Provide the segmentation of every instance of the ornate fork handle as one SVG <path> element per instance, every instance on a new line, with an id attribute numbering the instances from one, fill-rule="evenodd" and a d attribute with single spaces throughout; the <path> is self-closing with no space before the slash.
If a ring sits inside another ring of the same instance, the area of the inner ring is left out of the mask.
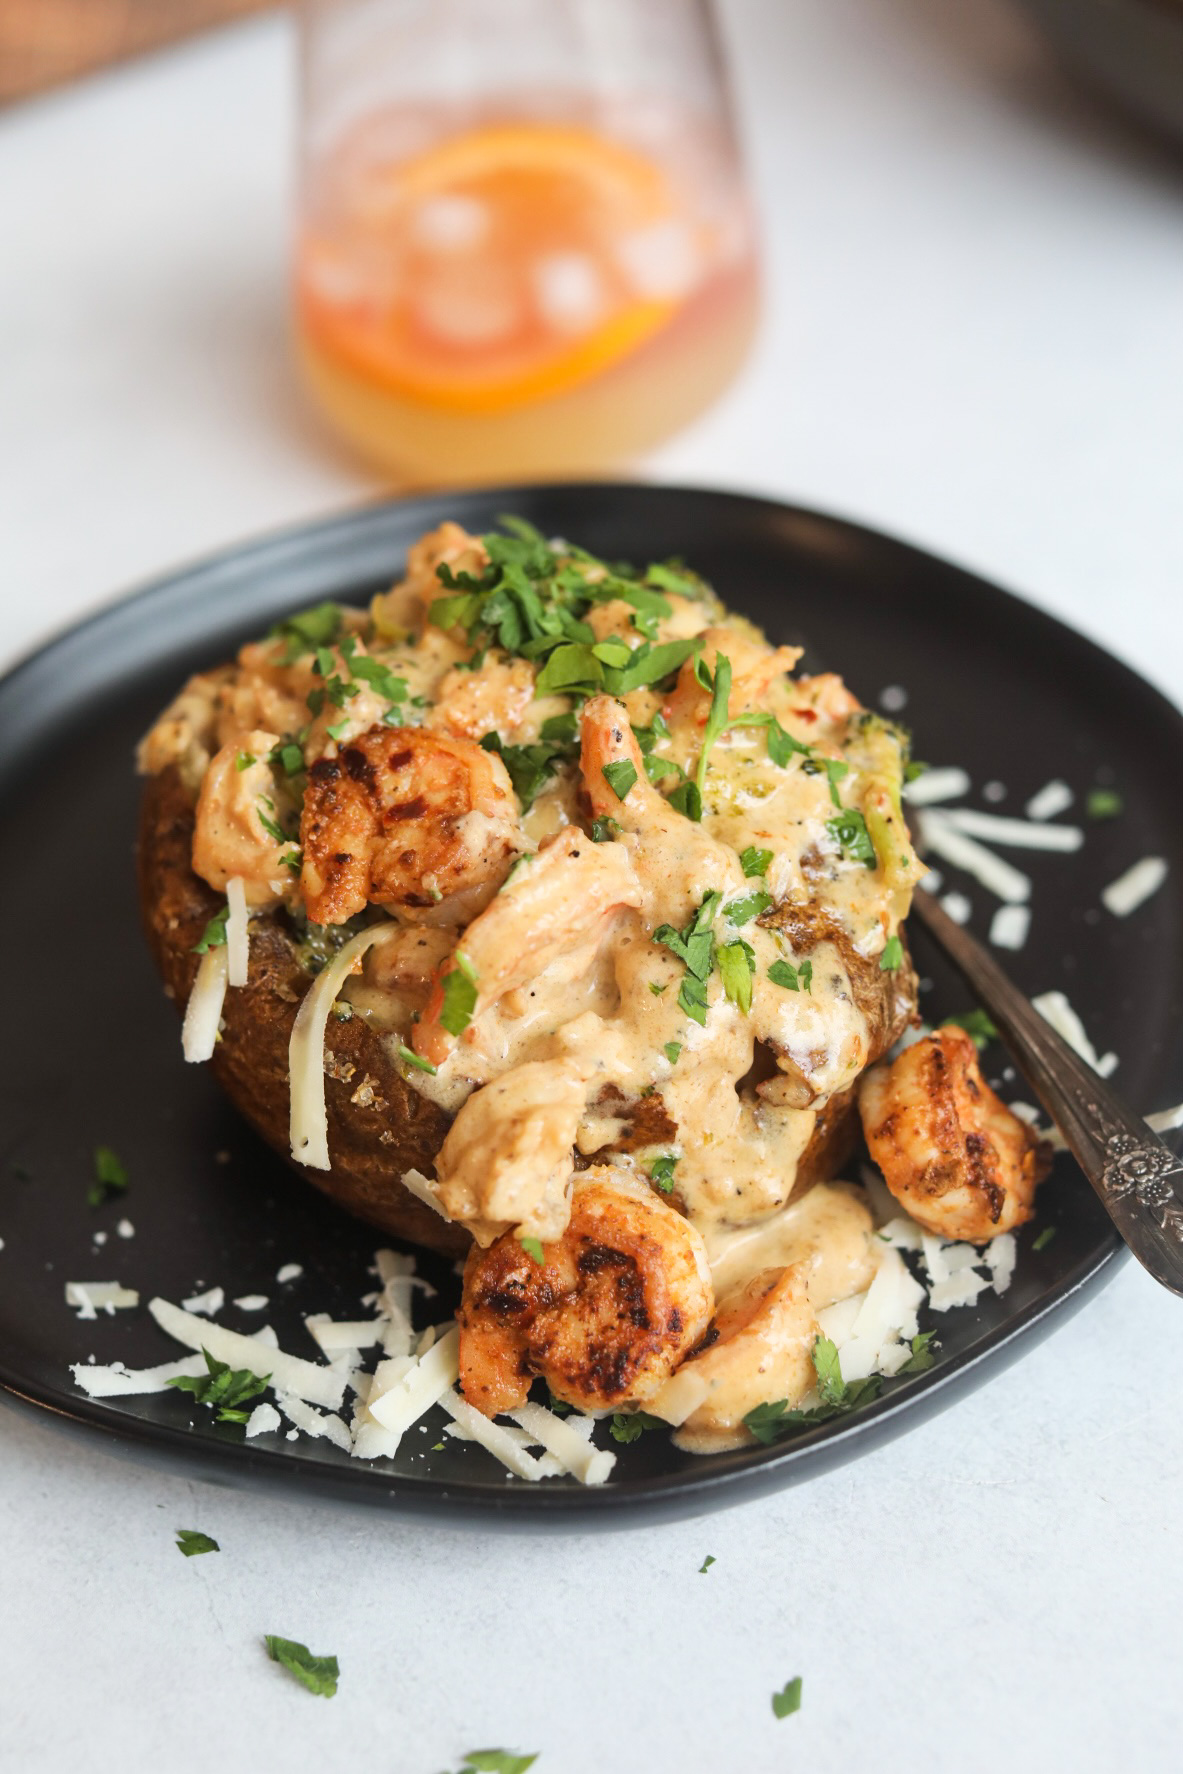
<path id="1" fill-rule="evenodd" d="M 929 893 L 916 893 L 912 912 L 956 967 L 991 1016 L 1028 1082 L 1056 1125 L 1130 1250 L 1162 1285 L 1183 1296 L 1183 1163 L 1071 1048 L 1037 1012 L 976 939 L 949 918 Z"/>

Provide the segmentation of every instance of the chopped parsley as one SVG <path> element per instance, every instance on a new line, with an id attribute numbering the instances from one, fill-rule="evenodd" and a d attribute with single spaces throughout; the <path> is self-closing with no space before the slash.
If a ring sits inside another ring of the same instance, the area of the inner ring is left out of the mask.
<path id="1" fill-rule="evenodd" d="M 602 766 L 601 773 L 619 801 L 624 802 L 637 780 L 637 771 L 631 760 L 625 759 Z"/>
<path id="2" fill-rule="evenodd" d="M 237 773 L 243 773 L 258 761 L 253 753 L 239 751 L 236 755 L 235 766 Z"/>
<path id="3" fill-rule="evenodd" d="M 216 1359 L 203 1347 L 201 1351 L 209 1373 L 203 1376 L 178 1376 L 166 1381 L 167 1385 L 191 1394 L 196 1401 L 218 1411 L 217 1421 L 244 1423 L 250 1414 L 239 1407 L 265 1390 L 270 1382 L 270 1375 L 259 1376 L 248 1370 L 232 1370 L 229 1365 Z"/>
<path id="4" fill-rule="evenodd" d="M 752 982 L 755 969 L 755 954 L 750 945 L 742 938 L 718 948 L 718 964 L 725 995 L 745 1016 L 750 1012 L 752 1000 Z"/>
<path id="5" fill-rule="evenodd" d="M 738 855 L 745 878 L 764 878 L 773 859 L 773 851 L 749 846 Z"/>
<path id="6" fill-rule="evenodd" d="M 664 1044 L 663 1050 L 666 1057 L 671 1065 L 676 1064 L 682 1049 L 682 1043 L 675 1041 Z"/>
<path id="7" fill-rule="evenodd" d="M 786 960 L 781 959 L 771 964 L 768 970 L 768 978 L 774 983 L 787 990 L 811 992 L 812 976 L 812 962 L 808 959 L 795 966 Z"/>
<path id="8" fill-rule="evenodd" d="M 112 1149 L 106 1146 L 99 1146 L 94 1149 L 93 1159 L 94 1169 L 94 1179 L 88 1188 L 87 1197 L 88 1204 L 93 1207 L 101 1206 L 113 1193 L 122 1193 L 128 1188 L 129 1178 L 126 1168 Z"/>
<path id="9" fill-rule="evenodd" d="M 940 1026 L 955 1026 L 963 1029 L 970 1035 L 979 1051 L 983 1050 L 989 1042 L 998 1038 L 999 1031 L 987 1012 L 979 1007 L 965 1013 L 945 1018 Z"/>
<path id="10" fill-rule="evenodd" d="M 713 1564 L 717 1561 L 714 1555 L 706 1555 L 702 1565 L 699 1568 L 699 1574 L 705 1574 Z"/>
<path id="11" fill-rule="evenodd" d="M 1043 1228 L 1032 1243 L 1032 1250 L 1036 1252 L 1044 1250 L 1055 1238 L 1057 1227 L 1049 1225 Z"/>
<path id="12" fill-rule="evenodd" d="M 679 784 L 668 797 L 669 804 L 693 822 L 701 822 L 703 812 L 701 793 L 696 782 L 691 779 Z"/>
<path id="13" fill-rule="evenodd" d="M 470 1752 L 466 1755 L 460 1774 L 524 1774 L 538 1760 L 538 1753 L 521 1755 L 500 1749 L 485 1749 Z"/>
<path id="14" fill-rule="evenodd" d="M 409 1065 L 430 1075 L 436 1075 L 438 1070 L 437 1066 L 416 1053 L 412 1048 L 400 1042 L 397 1050 L 400 1058 Z"/>
<path id="15" fill-rule="evenodd" d="M 700 656 L 695 662 L 695 675 L 699 683 L 711 692 L 711 702 L 707 717 L 695 778 L 700 797 L 704 788 L 710 753 L 717 740 L 727 728 L 729 721 L 729 703 L 732 680 L 732 666 L 727 654 L 717 653 L 713 676 Z"/>
<path id="16" fill-rule="evenodd" d="M 619 833 L 621 829 L 617 821 L 609 817 L 603 816 L 594 819 L 591 826 L 591 837 L 594 842 L 599 843 L 612 841 Z"/>
<path id="17" fill-rule="evenodd" d="M 203 1554 L 220 1551 L 219 1543 L 201 1531 L 184 1529 L 178 1531 L 176 1546 L 186 1558 Z"/>
<path id="18" fill-rule="evenodd" d="M 782 1719 L 795 1713 L 800 1709 L 803 1683 L 803 1678 L 799 1676 L 788 1681 L 782 1690 L 773 1693 L 771 1699 L 772 1709 L 777 1719 Z"/>
<path id="19" fill-rule="evenodd" d="M 771 1445 L 790 1429 L 813 1427 L 876 1397 L 882 1386 L 882 1375 L 874 1374 L 862 1379 L 848 1382 L 842 1378 L 838 1351 L 832 1341 L 820 1335 L 815 1340 L 812 1353 L 819 1403 L 811 1409 L 789 1409 L 785 1399 L 760 1404 L 746 1414 L 743 1421 L 754 1437 L 764 1445 Z"/>
<path id="20" fill-rule="evenodd" d="M 324 1697 L 333 1697 L 337 1691 L 340 1671 L 337 1656 L 315 1656 L 301 1643 L 274 1635 L 267 1634 L 265 1641 L 268 1656 L 290 1672 L 300 1684 L 313 1694 Z"/>
<path id="21" fill-rule="evenodd" d="M 477 975 L 470 960 L 458 949 L 453 956 L 454 966 L 442 981 L 443 1002 L 439 1014 L 439 1020 L 444 1029 L 455 1037 L 461 1035 L 471 1022 L 478 995 Z"/>
<path id="22" fill-rule="evenodd" d="M 273 637 L 284 639 L 287 644 L 285 653 L 278 663 L 285 666 L 293 664 L 301 657 L 333 642 L 341 632 L 344 615 L 342 607 L 334 602 L 326 601 L 308 610 L 289 617 L 274 626 L 271 631 Z"/>
<path id="23" fill-rule="evenodd" d="M 869 868 L 877 867 L 878 859 L 862 813 L 856 809 L 845 808 L 826 821 L 826 828 L 846 858 L 860 863 Z"/>
<path id="24" fill-rule="evenodd" d="M 523 1249 L 537 1266 L 544 1267 L 545 1259 L 543 1247 L 541 1240 L 534 1236 L 528 1235 L 521 1235 L 518 1241 Z"/>
<path id="25" fill-rule="evenodd" d="M 724 917 L 733 927 L 740 927 L 769 908 L 774 902 L 771 894 L 763 889 L 756 889 L 726 904 L 723 908 Z"/>
<path id="26" fill-rule="evenodd" d="M 193 947 L 192 952 L 205 955 L 210 949 L 226 945 L 226 926 L 229 914 L 229 906 L 226 902 L 207 923 L 200 939 Z"/>
<path id="27" fill-rule="evenodd" d="M 396 675 L 391 668 L 370 655 L 356 655 L 356 642 L 351 635 L 342 640 L 339 650 L 349 667 L 353 678 L 369 684 L 380 697 L 393 705 L 407 700 L 408 688 L 406 680 Z M 348 691 L 355 694 L 357 685 L 353 683 Z"/>
<path id="28" fill-rule="evenodd" d="M 673 1193 L 674 1183 L 674 1171 L 679 1159 L 676 1154 L 664 1154 L 653 1160 L 649 1167 L 649 1173 L 652 1183 L 662 1192 L 668 1194 Z"/>
<path id="29" fill-rule="evenodd" d="M 1116 790 L 1105 788 L 1095 788 L 1089 792 L 1086 801 L 1086 815 L 1090 820 L 1101 821 L 1117 817 L 1124 811 L 1124 802 L 1122 796 Z"/>
<path id="30" fill-rule="evenodd" d="M 502 759 L 523 812 L 529 809 L 541 788 L 553 774 L 557 763 L 570 761 L 574 756 L 574 748 L 570 739 L 540 739 L 537 743 L 517 746 L 504 744 L 496 732 L 489 732 L 480 741 L 482 748 L 497 753 Z M 547 721 L 543 730 L 554 723 Z"/>
<path id="31" fill-rule="evenodd" d="M 880 959 L 879 967 L 880 971 L 895 972 L 902 966 L 904 957 L 901 938 L 897 935 L 893 935 L 885 946 Z"/>
<path id="32" fill-rule="evenodd" d="M 264 796 L 257 805 L 256 812 L 260 824 L 266 833 L 282 846 L 286 846 L 295 842 L 283 829 L 276 819 L 270 817 L 268 813 L 263 811 L 264 806 L 270 807 L 274 813 L 274 803 Z"/>
<path id="33" fill-rule="evenodd" d="M 350 725 L 349 717 L 338 722 L 327 726 L 326 730 L 329 737 L 335 741 L 339 741 L 348 730 Z"/>
<path id="34" fill-rule="evenodd" d="M 684 1013 L 701 1026 L 705 1026 L 707 1009 L 707 982 L 713 965 L 715 949 L 713 922 L 722 897 L 720 892 L 713 890 L 706 894 L 699 908 L 680 932 L 668 924 L 660 925 L 654 933 L 654 940 L 670 949 L 683 963 L 686 970 L 679 989 L 678 1002 Z"/>
<path id="35" fill-rule="evenodd" d="M 899 1376 L 927 1371 L 933 1364 L 935 1359 L 932 1348 L 936 1333 L 930 1331 L 918 1334 L 910 1340 L 911 1355 L 896 1372 Z"/>
<path id="36" fill-rule="evenodd" d="M 296 775 L 304 769 L 304 758 L 300 743 L 292 738 L 286 738 L 279 741 L 272 749 L 268 756 L 268 762 L 281 767 L 288 776 Z"/>
<path id="37" fill-rule="evenodd" d="M 660 996 L 666 991 L 668 982 L 649 981 L 648 983 L 650 992 L 656 996 Z"/>
<path id="38" fill-rule="evenodd" d="M 632 1412 L 618 1412 L 614 1414 L 609 1432 L 615 1441 L 626 1444 L 634 1442 L 648 1429 L 665 1428 L 670 1426 L 662 1419 L 639 1410 Z"/>

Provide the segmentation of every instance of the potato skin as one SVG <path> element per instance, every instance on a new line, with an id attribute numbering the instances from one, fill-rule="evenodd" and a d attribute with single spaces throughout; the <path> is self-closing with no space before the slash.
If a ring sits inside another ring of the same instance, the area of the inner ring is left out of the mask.
<path id="1" fill-rule="evenodd" d="M 327 1045 L 335 1073 L 325 1079 L 332 1170 L 323 1172 L 298 1165 L 289 1156 L 288 1044 L 295 1015 L 312 979 L 299 965 L 294 941 L 277 918 L 264 914 L 253 922 L 248 987 L 227 991 L 222 1038 L 210 1063 L 217 1080 L 249 1123 L 297 1171 L 347 1211 L 390 1234 L 450 1255 L 464 1255 L 471 1242 L 467 1231 L 445 1221 L 401 1185 L 401 1174 L 412 1166 L 430 1173 L 451 1118 L 408 1086 L 388 1060 L 380 1039 L 362 1018 L 330 1023 Z M 223 900 L 190 869 L 195 807 L 174 767 L 147 780 L 141 806 L 138 852 L 139 900 L 147 941 L 170 998 L 183 1011 L 200 962 L 192 949 Z M 373 1096 L 364 1104 L 351 1099 L 366 1080 Z"/>
<path id="2" fill-rule="evenodd" d="M 402 1172 L 415 1167 L 430 1174 L 451 1118 L 408 1085 L 390 1063 L 380 1039 L 362 1018 L 330 1022 L 327 1046 L 334 1072 L 325 1077 L 331 1171 L 310 1170 L 290 1158 L 288 1048 L 296 1011 L 312 980 L 299 964 L 295 943 L 277 917 L 257 916 L 252 927 L 248 988 L 227 991 L 223 1033 L 210 1063 L 216 1077 L 241 1114 L 287 1163 L 345 1210 L 392 1235 L 451 1256 L 464 1255 L 472 1242 L 466 1230 L 443 1220 L 401 1185 Z M 200 963 L 192 948 L 223 901 L 190 867 L 195 805 L 174 766 L 146 780 L 140 815 L 138 870 L 141 913 L 148 944 L 169 996 L 183 1012 Z M 853 1089 L 840 1093 L 822 1110 L 813 1136 L 800 1161 L 792 1198 L 838 1173 L 854 1149 L 858 1122 Z M 896 976 L 880 974 L 875 963 L 854 964 L 856 986 L 874 1020 L 874 1058 L 887 1048 L 908 1022 L 915 1006 L 915 977 L 908 963 Z M 650 1098 L 634 1107 L 638 1125 L 613 1148 L 624 1151 L 665 1136 L 649 1122 Z M 365 1104 L 352 1098 L 367 1079 L 373 1095 Z M 803 950 L 813 946 L 804 931 L 799 936 Z"/>

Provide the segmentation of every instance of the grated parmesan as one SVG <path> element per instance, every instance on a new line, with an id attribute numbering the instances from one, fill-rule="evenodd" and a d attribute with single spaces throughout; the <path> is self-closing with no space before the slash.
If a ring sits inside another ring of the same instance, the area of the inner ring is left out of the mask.
<path id="1" fill-rule="evenodd" d="M 100 1398 L 134 1396 L 166 1391 L 172 1378 L 205 1376 L 208 1371 L 203 1356 L 195 1355 L 147 1369 L 129 1370 L 119 1363 L 108 1365 L 73 1364 L 71 1368 L 76 1384 L 91 1397 Z"/>
<path id="2" fill-rule="evenodd" d="M 225 945 L 210 949 L 202 956 L 186 1008 L 182 1028 L 182 1046 L 184 1059 L 190 1063 L 203 1063 L 211 1058 L 216 1045 L 228 981 L 228 967 Z"/>
<path id="3" fill-rule="evenodd" d="M 532 1482 L 538 1482 L 544 1475 L 539 1461 L 521 1448 L 513 1435 L 478 1411 L 450 1387 L 444 1389 L 439 1401 L 470 1438 L 481 1445 L 517 1476 Z"/>
<path id="4" fill-rule="evenodd" d="M 1102 891 L 1101 896 L 1102 903 L 1113 915 L 1124 918 L 1137 909 L 1161 887 L 1169 872 L 1166 860 L 1158 856 L 1146 856 L 1135 864 Z"/>
<path id="5" fill-rule="evenodd" d="M 319 1366 L 269 1346 L 257 1337 L 231 1330 L 212 1321 L 200 1322 L 177 1306 L 158 1297 L 149 1302 L 149 1310 L 164 1332 L 193 1349 L 206 1349 L 214 1359 L 226 1362 L 235 1369 L 246 1368 L 253 1372 L 270 1373 L 274 1386 L 309 1402 L 334 1410 L 339 1407 L 344 1397 L 345 1377 L 334 1369 Z"/>
<path id="6" fill-rule="evenodd" d="M 281 1418 L 278 1412 L 271 1404 L 264 1402 L 255 1407 L 248 1419 L 244 1430 L 245 1438 L 249 1440 L 261 1434 L 273 1432 L 281 1426 Z"/>
<path id="7" fill-rule="evenodd" d="M 1116 1053 L 1109 1053 L 1099 1057 L 1080 1018 L 1064 993 L 1053 989 L 1031 999 L 1032 1006 L 1079 1057 L 1101 1076 L 1108 1077 L 1119 1063 Z"/>
<path id="8" fill-rule="evenodd" d="M 265 1309 L 269 1303 L 269 1296 L 257 1293 L 244 1295 L 234 1299 L 233 1304 L 240 1310 L 251 1312 Z"/>
<path id="9" fill-rule="evenodd" d="M 1183 1126 L 1183 1102 L 1171 1108 L 1149 1114 L 1145 1117 L 1147 1123 L 1154 1132 L 1162 1133 L 1176 1129 Z"/>
<path id="10" fill-rule="evenodd" d="M 65 1300 L 67 1305 L 79 1308 L 78 1317 L 83 1320 L 95 1320 L 97 1310 L 105 1310 L 110 1316 L 117 1310 L 132 1308 L 139 1305 L 139 1292 L 126 1288 L 116 1281 L 97 1281 L 65 1283 Z"/>
<path id="11" fill-rule="evenodd" d="M 232 987 L 245 987 L 248 981 L 249 957 L 249 931 L 244 879 L 234 875 L 227 880 L 226 889 L 228 912 L 225 929 L 225 943 L 227 959 L 227 984 Z"/>
<path id="12" fill-rule="evenodd" d="M 989 933 L 989 941 L 993 946 L 1013 951 L 1022 949 L 1028 937 L 1031 916 L 1030 909 L 1024 905 L 1010 904 L 1001 906 L 994 913 Z"/>
<path id="13" fill-rule="evenodd" d="M 348 976 L 371 946 L 399 932 L 402 927 L 392 922 L 369 926 L 344 945 L 315 979 L 301 1002 L 292 1029 L 289 1047 L 290 1134 L 291 1156 L 307 1167 L 330 1170 L 324 1076 L 326 1027 L 329 1012 Z"/>
<path id="14" fill-rule="evenodd" d="M 1025 903 L 1031 895 L 1031 879 L 976 840 L 950 823 L 948 817 L 934 809 L 921 813 L 919 829 L 924 846 L 972 876 L 997 897 L 1008 903 Z"/>
<path id="15" fill-rule="evenodd" d="M 222 1309 L 225 1299 L 224 1291 L 219 1285 L 182 1301 L 181 1306 L 187 1312 L 201 1315 L 212 1316 Z"/>
<path id="16" fill-rule="evenodd" d="M 1080 827 L 1028 822 L 1013 818 L 966 809 L 953 809 L 942 815 L 956 831 L 1012 847 L 1071 853 L 1079 849 L 1083 843 L 1084 834 Z"/>
<path id="17" fill-rule="evenodd" d="M 589 1441 L 594 1423 L 591 1418 L 563 1418 L 541 1405 L 528 1404 L 507 1414 L 557 1461 L 562 1469 L 583 1484 L 592 1486 L 603 1484 L 609 1476 L 615 1463 L 615 1455 L 609 1451 L 596 1449 Z M 587 1433 L 580 1433 L 585 1423 Z"/>
<path id="18" fill-rule="evenodd" d="M 906 800 L 918 807 L 958 798 L 968 792 L 971 784 L 969 774 L 960 767 L 931 768 L 905 786 L 903 793 Z"/>
<path id="19" fill-rule="evenodd" d="M 1072 805 L 1075 796 L 1067 783 L 1060 779 L 1052 779 L 1027 802 L 1026 811 L 1029 818 L 1035 821 L 1044 821 L 1054 818 Z"/>

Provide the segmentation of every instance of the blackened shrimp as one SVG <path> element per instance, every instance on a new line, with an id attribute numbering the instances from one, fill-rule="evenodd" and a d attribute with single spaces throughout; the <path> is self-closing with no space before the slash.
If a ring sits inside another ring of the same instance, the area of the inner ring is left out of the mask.
<path id="1" fill-rule="evenodd" d="M 645 1186 L 610 1166 L 586 1171 L 576 1184 L 568 1226 L 560 1239 L 543 1245 L 541 1264 L 510 1234 L 485 1250 L 474 1249 L 467 1261 L 460 1312 L 460 1381 L 466 1399 L 488 1416 L 525 1403 L 533 1377 L 542 1375 L 555 1396 L 585 1411 L 638 1407 L 651 1398 L 704 1333 L 711 1319 L 713 1297 L 705 1250 L 698 1230 Z"/>
<path id="2" fill-rule="evenodd" d="M 422 729 L 379 726 L 344 747 L 338 758 L 321 758 L 310 770 L 301 823 L 303 862 L 301 886 L 309 917 L 321 924 L 339 924 L 362 911 L 367 903 L 428 907 L 455 893 L 485 886 L 495 888 L 522 847 L 515 796 L 501 760 L 472 741 Z"/>
<path id="3" fill-rule="evenodd" d="M 880 1064 L 866 1073 L 859 1088 L 859 1106 L 868 1146 L 892 1193 L 922 1227 L 945 1238 L 981 1243 L 1032 1218 L 1035 1188 L 1047 1170 L 1047 1153 L 1026 1125 L 1011 1113 L 982 1078 L 974 1043 L 965 1031 L 950 1025 L 908 1047 L 891 1065 Z"/>

